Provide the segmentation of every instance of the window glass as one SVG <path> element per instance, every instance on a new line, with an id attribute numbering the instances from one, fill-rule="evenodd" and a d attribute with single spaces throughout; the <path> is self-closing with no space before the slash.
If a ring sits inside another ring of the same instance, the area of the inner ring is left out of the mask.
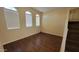
<path id="1" fill-rule="evenodd" d="M 32 27 L 32 16 L 31 12 L 27 11 L 26 10 L 25 16 L 26 14 L 26 27 Z"/>
<path id="2" fill-rule="evenodd" d="M 9 8 L 4 8 L 5 22 L 6 20 L 7 28 L 10 29 L 16 29 L 20 28 L 19 23 L 19 17 L 18 13 L 16 9 L 15 7 L 14 10 L 11 9 Z M 15 10 L 16 10 L 16 11 L 13 11 Z"/>
<path id="3" fill-rule="evenodd" d="M 36 26 L 40 26 L 40 17 L 37 13 L 36 16 Z"/>

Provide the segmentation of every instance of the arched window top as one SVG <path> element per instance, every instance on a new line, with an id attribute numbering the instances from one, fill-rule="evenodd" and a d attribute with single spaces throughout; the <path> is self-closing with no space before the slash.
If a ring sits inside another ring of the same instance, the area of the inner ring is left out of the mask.
<path id="1" fill-rule="evenodd" d="M 17 9 L 13 7 L 3 7 L 10 10 L 17 11 Z"/>
<path id="2" fill-rule="evenodd" d="M 38 14 L 36 14 L 36 16 L 41 16 Z"/>
<path id="3" fill-rule="evenodd" d="M 27 14 L 33 14 L 29 11 L 24 12 Z"/>

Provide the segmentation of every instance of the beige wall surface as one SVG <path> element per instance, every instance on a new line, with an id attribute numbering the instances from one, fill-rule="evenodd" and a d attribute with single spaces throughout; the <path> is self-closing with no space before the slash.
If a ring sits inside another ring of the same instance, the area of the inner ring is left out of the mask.
<path id="1" fill-rule="evenodd" d="M 69 22 L 70 21 L 79 21 L 79 8 L 75 8 L 77 9 L 72 9 L 70 12 Z"/>
<path id="2" fill-rule="evenodd" d="M 0 52 L 3 52 L 4 51 L 3 46 L 0 41 Z"/>
<path id="3" fill-rule="evenodd" d="M 3 35 L 4 31 L 3 30 L 2 23 L 3 25 L 3 17 L 4 19 L 3 14 L 2 8 L 0 8 L 0 52 L 4 51 L 2 44 L 2 41 L 5 35 Z"/>
<path id="4" fill-rule="evenodd" d="M 44 32 L 55 35 L 63 37 L 61 46 L 60 51 L 63 52 L 65 51 L 65 46 L 67 34 L 68 28 L 69 12 L 71 10 L 67 8 L 63 8 L 63 9 L 54 10 L 46 13 L 44 15 L 43 14 L 42 25 L 41 31 Z"/>
<path id="5" fill-rule="evenodd" d="M 4 15 L 4 11 L 3 8 L 0 8 L 0 35 L 1 35 L 0 39 L 2 43 L 2 44 L 6 44 L 12 42 L 26 37 L 40 32 L 40 27 L 36 27 L 35 24 L 35 15 L 38 14 L 39 14 L 41 18 L 42 13 L 38 11 L 33 9 L 34 8 L 29 8 L 19 7 L 21 8 L 17 8 L 19 14 L 20 28 L 21 29 L 14 29 L 8 30 L 6 24 Z M 25 11 L 29 11 L 32 12 L 33 18 L 32 16 L 33 20 L 33 27 L 31 28 L 26 28 L 25 23 Z"/>
<path id="6" fill-rule="evenodd" d="M 62 9 L 52 10 L 48 12 L 43 15 L 42 23 L 42 27 L 41 31 L 44 32 L 51 34 L 58 35 L 58 36 L 62 36 L 63 37 L 64 30 L 65 26 L 65 22 L 67 18 L 67 9 L 65 8 L 66 9 Z"/>
<path id="7" fill-rule="evenodd" d="M 1 44 L 6 44 L 20 39 L 31 35 L 34 34 L 39 33 L 41 29 L 41 31 L 44 32 L 55 35 L 62 36 L 63 38 L 62 44 L 61 51 L 64 51 L 66 37 L 67 29 L 68 15 L 68 11 L 70 10 L 66 9 L 52 10 L 46 13 L 44 13 L 42 17 L 42 13 L 41 13 L 38 11 L 32 8 L 17 8 L 17 9 L 19 13 L 20 27 L 20 29 L 8 30 L 6 24 L 4 14 L 3 8 L 0 8 L 0 38 Z M 29 10 L 32 12 L 33 18 L 33 27 L 31 28 L 26 28 L 25 23 L 25 11 L 26 11 Z M 41 28 L 40 27 L 36 27 L 35 24 L 35 14 L 38 14 L 36 13 L 40 14 L 41 18 Z M 2 47 L 1 48 L 2 50 Z"/>

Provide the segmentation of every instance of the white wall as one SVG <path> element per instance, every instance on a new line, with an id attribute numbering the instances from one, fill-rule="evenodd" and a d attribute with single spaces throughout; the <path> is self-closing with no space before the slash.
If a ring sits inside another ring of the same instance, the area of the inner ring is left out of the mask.
<path id="1" fill-rule="evenodd" d="M 60 9 L 53 10 L 46 13 L 44 13 L 42 21 L 42 26 L 41 31 L 44 32 L 55 35 L 63 37 L 64 30 L 65 24 L 65 22 L 67 18 L 67 9 L 66 9 L 58 8 Z"/>
<path id="2" fill-rule="evenodd" d="M 69 13 L 69 9 L 65 9 L 67 8 L 63 9 L 65 8 L 61 9 L 58 9 L 53 11 L 53 10 L 48 12 L 43 15 L 42 26 L 42 27 L 41 31 L 44 32 L 55 35 L 63 37 L 61 46 L 60 51 L 63 52 L 64 52 L 65 48 L 66 39 L 67 35 L 68 27 Z"/>
<path id="3" fill-rule="evenodd" d="M 19 17 L 20 25 L 20 29 L 16 29 L 8 30 L 7 27 L 6 22 L 5 18 L 6 20 L 5 15 L 3 8 L 0 8 L 0 13 L 1 11 L 0 16 L 0 20 L 1 24 L 0 22 L 1 27 L 0 27 L 2 31 L 0 34 L 4 36 L 1 38 L 0 36 L 1 41 L 3 45 L 17 40 L 24 38 L 29 36 L 40 32 L 40 27 L 36 27 L 35 24 L 35 15 L 37 14 L 41 15 L 41 13 L 40 12 L 35 10 L 31 8 L 16 8 L 18 9 Z M 27 11 L 28 10 L 32 12 L 33 19 L 32 17 L 33 21 L 33 27 L 29 28 L 26 27 L 25 20 L 25 11 Z"/>

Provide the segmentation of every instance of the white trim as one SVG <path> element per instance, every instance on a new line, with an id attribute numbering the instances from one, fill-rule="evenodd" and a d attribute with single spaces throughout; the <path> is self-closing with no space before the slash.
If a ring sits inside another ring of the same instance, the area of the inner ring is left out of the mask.
<path id="1" fill-rule="evenodd" d="M 33 14 L 31 12 L 27 11 L 24 13 L 29 14 Z"/>
<path id="2" fill-rule="evenodd" d="M 7 28 L 10 29 L 20 29 L 20 27 L 13 27 L 11 28 Z"/>
<path id="3" fill-rule="evenodd" d="M 65 51 L 66 41 L 68 30 L 68 26 L 69 14 L 70 10 L 68 10 L 67 13 L 67 17 L 65 23 L 65 27 L 64 25 L 65 28 L 64 29 L 63 38 L 60 50 L 60 52 L 64 52 Z"/>
<path id="4" fill-rule="evenodd" d="M 39 27 L 40 25 L 40 15 L 38 14 L 36 14 L 36 27 Z"/>
<path id="5" fill-rule="evenodd" d="M 12 7 L 3 7 L 10 10 L 17 11 L 16 8 Z"/>
<path id="6" fill-rule="evenodd" d="M 2 43 L 2 45 L 3 45 L 16 41 L 22 39 L 26 37 L 28 37 L 32 35 L 34 35 L 38 33 L 40 33 L 40 30 L 39 32 L 33 33 L 30 34 L 24 37 L 18 38 L 19 39 L 10 40 L 6 42 Z"/>

